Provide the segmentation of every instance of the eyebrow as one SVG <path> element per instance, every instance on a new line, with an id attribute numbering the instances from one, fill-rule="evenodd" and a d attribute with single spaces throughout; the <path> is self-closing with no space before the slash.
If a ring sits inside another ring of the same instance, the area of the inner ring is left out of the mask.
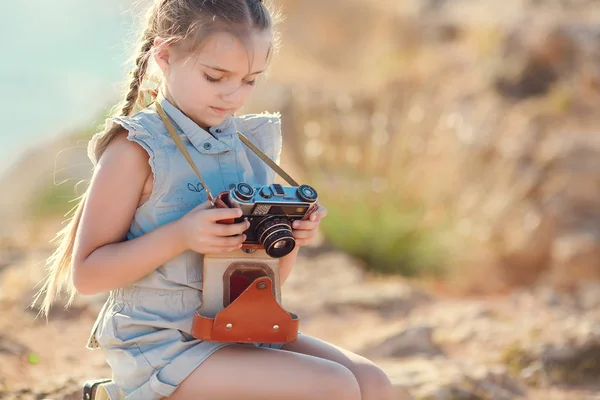
<path id="1" fill-rule="evenodd" d="M 205 64 L 201 63 L 200 64 L 208 68 L 222 72 L 227 73 L 232 73 L 232 72 L 222 68 Z M 248 74 L 249 75 L 253 75 L 258 74 L 264 72 L 264 70 L 260 70 L 262 71 L 256 71 L 252 73 Z"/>

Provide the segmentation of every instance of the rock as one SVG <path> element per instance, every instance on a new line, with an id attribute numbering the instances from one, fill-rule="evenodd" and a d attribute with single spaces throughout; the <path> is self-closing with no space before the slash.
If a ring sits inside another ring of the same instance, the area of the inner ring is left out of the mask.
<path id="1" fill-rule="evenodd" d="M 567 385 L 595 383 L 600 373 L 600 324 L 578 324 L 559 326 L 554 327 L 561 332 L 559 342 L 554 343 L 544 342 L 540 343 L 536 341 L 526 346 L 514 346 L 504 354 L 504 361 L 512 371 L 516 373 L 528 384 L 537 386 L 546 385 Z"/>
<path id="2" fill-rule="evenodd" d="M 580 282 L 584 282 L 588 280 L 600 281 L 600 232 L 580 229 L 574 232 L 566 233 L 556 238 L 552 251 L 551 282 L 556 286 L 574 290 Z"/>
<path id="3" fill-rule="evenodd" d="M 595 382 L 600 374 L 600 342 L 596 341 L 590 341 L 578 346 L 567 346 L 560 348 L 551 347 L 545 350 L 539 355 L 539 360 L 541 364 L 540 370 L 544 372 L 549 381 L 554 384 L 580 384 L 588 382 Z"/>
<path id="4" fill-rule="evenodd" d="M 418 326 L 414 327 L 410 327 L 400 332 L 389 337 L 379 344 L 372 345 L 359 352 L 369 358 L 400 358 L 418 355 L 431 356 L 429 357 L 443 355 L 442 350 L 433 342 L 433 329 L 428 326 Z"/>
<path id="5" fill-rule="evenodd" d="M 456 387 L 443 387 L 438 389 L 432 393 L 422 396 L 421 399 L 428 400 L 486 400 L 476 395 L 475 395 L 467 390 Z"/>
<path id="6" fill-rule="evenodd" d="M 561 27 L 553 27 L 549 31 L 540 29 L 533 31 L 529 29 L 516 30 L 508 35 L 503 44 L 503 55 L 507 60 L 502 64 L 503 68 L 496 79 L 496 90 L 504 96 L 520 99 L 546 94 L 554 82 L 563 74 L 572 72 L 574 66 L 573 58 L 580 50 L 574 37 L 565 29 Z"/>
<path id="7" fill-rule="evenodd" d="M 402 384 L 394 383 L 392 380 L 392 383 L 394 390 L 395 397 L 394 400 L 415 400 L 415 398 L 411 395 L 409 390 L 404 386 Z"/>
<path id="8" fill-rule="evenodd" d="M 532 295 L 536 298 L 540 300 L 545 306 L 552 307 L 568 309 L 574 310 L 577 305 L 577 300 L 570 294 L 559 291 L 556 287 L 552 286 L 539 286 L 532 289 Z"/>
<path id="9" fill-rule="evenodd" d="M 408 388 L 411 394 L 419 399 L 436 400 L 454 400 L 458 399 L 473 400 L 509 400 L 523 398 L 526 394 L 526 390 L 523 384 L 510 376 L 503 366 L 484 366 L 437 358 L 432 360 L 427 360 L 420 358 L 415 358 L 407 361 L 389 361 L 381 364 L 394 383 Z"/>
<path id="10" fill-rule="evenodd" d="M 58 376 L 37 382 L 33 387 L 23 386 L 3 390 L 0 386 L 0 398 L 4 400 L 80 400 L 82 393 L 83 382 L 74 377 L 67 375 L 62 376 Z"/>
<path id="11" fill-rule="evenodd" d="M 576 295 L 579 306 L 584 310 L 596 310 L 600 309 L 600 282 L 582 282 L 580 285 Z"/>
<path id="12" fill-rule="evenodd" d="M 0 334 L 0 354 L 6 354 L 17 357 L 23 357 L 27 355 L 30 351 L 30 349 L 27 345 L 22 343 L 18 340 L 8 336 L 4 334 Z"/>
<path id="13" fill-rule="evenodd" d="M 328 297 L 324 302 L 324 309 L 334 312 L 346 308 L 351 308 L 363 310 L 375 310 L 387 315 L 405 315 L 417 305 L 427 301 L 431 298 L 418 289 L 404 282 L 395 282 L 366 282 L 350 287 L 341 288 L 337 291 L 330 292 Z"/>
<path id="14" fill-rule="evenodd" d="M 26 250 L 22 249 L 13 248 L 5 247 L 0 246 L 0 272 L 5 268 L 9 267 L 18 263 L 25 257 Z"/>

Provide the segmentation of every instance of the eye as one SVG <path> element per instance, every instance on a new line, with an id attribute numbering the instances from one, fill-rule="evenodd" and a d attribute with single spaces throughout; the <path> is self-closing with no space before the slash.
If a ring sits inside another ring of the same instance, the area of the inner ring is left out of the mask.
<path id="1" fill-rule="evenodd" d="M 248 85 L 253 86 L 256 84 L 256 80 L 251 80 L 253 81 L 244 81 L 244 83 Z"/>
<path id="2" fill-rule="evenodd" d="M 205 73 L 204 72 L 204 76 L 206 80 L 212 83 L 216 83 L 220 81 L 222 79 L 220 78 L 214 78 L 209 75 Z"/>

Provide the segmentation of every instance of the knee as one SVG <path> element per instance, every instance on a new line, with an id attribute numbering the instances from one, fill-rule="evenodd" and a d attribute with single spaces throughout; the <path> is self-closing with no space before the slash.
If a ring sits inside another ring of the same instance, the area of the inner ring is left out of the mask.
<path id="1" fill-rule="evenodd" d="M 361 392 L 359 384 L 353 372 L 344 366 L 333 362 L 332 361 L 327 369 L 327 372 L 320 375 L 322 385 L 320 385 L 323 390 L 320 391 L 324 399 L 355 400 L 361 400 Z"/>
<path id="2" fill-rule="evenodd" d="M 392 400 L 395 396 L 392 384 L 386 373 L 377 366 L 371 363 L 366 363 L 362 364 L 357 364 L 353 366 L 352 370 L 360 387 L 362 397 L 360 398 L 363 400 Z"/>

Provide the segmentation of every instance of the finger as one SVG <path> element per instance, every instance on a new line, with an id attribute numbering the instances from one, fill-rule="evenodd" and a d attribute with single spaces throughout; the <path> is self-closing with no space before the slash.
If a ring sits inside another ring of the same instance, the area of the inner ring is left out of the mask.
<path id="1" fill-rule="evenodd" d="M 328 211 L 325 207 L 321 206 L 320 205 L 315 213 L 319 219 L 321 219 L 327 216 L 328 212 Z"/>
<path id="2" fill-rule="evenodd" d="M 202 238 L 198 238 L 198 246 L 207 247 L 211 248 L 212 247 L 227 247 L 236 246 L 243 243 L 246 239 L 246 235 L 238 235 L 234 236 L 225 237 L 211 236 Z"/>
<path id="3" fill-rule="evenodd" d="M 309 245 L 311 243 L 310 240 L 304 239 L 300 239 L 296 240 L 296 247 L 300 247 Z"/>
<path id="4" fill-rule="evenodd" d="M 293 237 L 296 239 L 308 239 L 314 237 L 317 233 L 313 230 L 294 230 L 293 233 Z"/>
<path id="5" fill-rule="evenodd" d="M 317 229 L 319 225 L 319 221 L 309 221 L 295 220 L 292 226 L 294 229 L 303 230 L 308 230 Z"/>
<path id="6" fill-rule="evenodd" d="M 217 247 L 230 247 L 237 246 L 241 245 L 247 238 L 246 235 L 240 235 L 225 237 L 221 237 L 215 238 L 212 242 L 213 245 Z"/>
<path id="7" fill-rule="evenodd" d="M 238 250 L 243 246 L 240 245 L 236 246 L 223 248 L 223 252 L 232 252 Z"/>
<path id="8" fill-rule="evenodd" d="M 240 245 L 236 245 L 238 246 L 222 247 L 216 247 L 216 246 L 211 249 L 213 250 L 204 254 L 216 254 L 221 253 L 232 252 L 238 250 L 243 246 Z"/>
<path id="9" fill-rule="evenodd" d="M 216 225 L 211 228 L 215 236 L 230 236 L 242 234 L 244 232 L 250 227 L 250 222 L 246 221 L 243 221 L 238 223 L 232 224 L 213 224 Z"/>
<path id="10" fill-rule="evenodd" d="M 238 218 L 242 216 L 242 211 L 238 208 L 216 208 L 211 210 L 207 214 L 208 220 L 214 222 L 234 218 Z"/>
<path id="11" fill-rule="evenodd" d="M 324 207 L 319 205 L 319 206 L 315 212 L 311 214 L 310 218 L 310 221 L 318 221 L 323 218 L 327 216 L 327 209 Z"/>
<path id="12" fill-rule="evenodd" d="M 215 251 L 222 252 L 229 252 L 241 249 L 242 245 L 240 243 L 239 245 L 229 246 L 216 246 L 214 247 Z"/>

